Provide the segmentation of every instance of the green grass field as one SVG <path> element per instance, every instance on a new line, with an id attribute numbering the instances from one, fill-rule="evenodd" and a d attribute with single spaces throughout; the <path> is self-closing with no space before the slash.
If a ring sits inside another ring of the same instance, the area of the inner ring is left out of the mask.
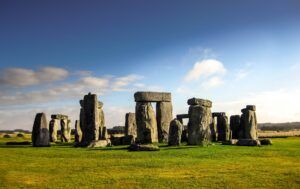
<path id="1" fill-rule="evenodd" d="M 6 139 L 0 138 L 0 188 L 300 188 L 300 137 L 273 139 L 273 146 L 253 147 L 224 146 L 217 144 L 207 147 L 195 147 L 191 146 L 171 147 L 161 146 L 161 150 L 156 152 L 128 152 L 125 146 L 100 149 L 75 148 L 70 144 L 58 144 L 48 148 L 34 148 L 30 146 L 7 146 L 4 142 L 11 141 L 16 141 L 16 138 Z"/>

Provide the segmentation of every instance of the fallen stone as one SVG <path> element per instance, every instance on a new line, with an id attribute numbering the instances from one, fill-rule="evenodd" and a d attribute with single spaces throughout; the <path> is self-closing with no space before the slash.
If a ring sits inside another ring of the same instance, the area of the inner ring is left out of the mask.
<path id="1" fill-rule="evenodd" d="M 90 142 L 90 144 L 86 147 L 91 148 L 106 147 L 110 147 L 111 145 L 111 143 L 109 139 L 105 140 L 99 140 Z"/>
<path id="2" fill-rule="evenodd" d="M 240 139 L 237 141 L 237 145 L 240 146 L 260 146 L 261 144 L 259 140 L 249 139 Z"/>
<path id="3" fill-rule="evenodd" d="M 262 146 L 263 145 L 272 145 L 273 144 L 271 139 L 259 139 L 259 140 Z"/>
<path id="4" fill-rule="evenodd" d="M 187 104 L 190 105 L 199 105 L 210 108 L 212 107 L 212 102 L 208 100 L 197 98 L 190 98 L 192 99 L 188 99 Z"/>
<path id="5" fill-rule="evenodd" d="M 236 145 L 238 141 L 237 139 L 233 139 L 226 141 L 222 141 L 222 145 Z"/>
<path id="6" fill-rule="evenodd" d="M 10 142 L 6 142 L 6 145 L 31 145 L 31 142 L 27 141 L 20 142 L 12 141 Z"/>
<path id="7" fill-rule="evenodd" d="M 159 147 L 155 145 L 151 144 L 133 144 L 131 145 L 130 145 L 128 149 L 130 150 L 128 151 L 159 151 Z"/>
<path id="8" fill-rule="evenodd" d="M 171 93 L 161 92 L 137 92 L 134 94 L 135 102 L 171 102 Z"/>

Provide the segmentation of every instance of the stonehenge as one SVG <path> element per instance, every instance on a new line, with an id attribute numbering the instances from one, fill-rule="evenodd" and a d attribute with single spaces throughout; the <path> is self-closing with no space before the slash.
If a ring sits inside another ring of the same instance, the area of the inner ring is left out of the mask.
<path id="1" fill-rule="evenodd" d="M 211 139 L 213 142 L 216 142 L 218 138 L 217 125 L 217 117 L 212 116 L 212 123 L 210 125 Z"/>
<path id="2" fill-rule="evenodd" d="M 172 110 L 171 93 L 153 92 L 135 92 L 134 97 L 136 104 L 136 113 L 135 118 L 136 116 L 137 132 L 137 138 L 138 142 L 143 143 L 164 142 L 168 142 L 169 129 L 170 123 L 172 119 Z M 151 102 L 156 102 L 156 116 L 151 104 Z"/>
<path id="3" fill-rule="evenodd" d="M 82 132 L 80 126 L 80 122 L 81 121 L 77 120 L 75 122 L 75 135 L 74 133 L 75 137 L 75 142 L 77 143 L 81 142 L 82 138 Z"/>
<path id="4" fill-rule="evenodd" d="M 232 137 L 230 138 L 234 139 L 238 139 L 239 137 L 240 122 L 241 116 L 239 115 L 234 115 L 230 116 L 230 127 L 232 135 Z"/>
<path id="5" fill-rule="evenodd" d="M 56 142 L 57 140 L 57 133 L 60 123 L 58 119 L 51 119 L 51 121 L 49 123 L 49 130 L 50 138 L 50 142 Z"/>
<path id="6" fill-rule="evenodd" d="M 183 128 L 181 138 L 181 142 L 186 142 L 188 141 L 188 137 L 187 126 L 184 126 L 183 124 L 183 119 L 188 119 L 189 117 L 189 115 L 187 114 L 177 114 L 176 117 L 179 122 L 181 122 L 181 123 L 183 126 Z"/>
<path id="7" fill-rule="evenodd" d="M 211 110 L 212 102 L 208 100 L 200 99 L 196 98 L 192 98 L 187 101 L 188 105 L 190 105 L 188 115 L 189 113 L 188 132 L 188 144 L 191 145 L 200 145 L 204 146 L 209 144 L 211 140 L 210 131 L 210 125 L 212 122 L 212 117 Z"/>
<path id="8" fill-rule="evenodd" d="M 49 147 L 50 145 L 50 137 L 48 128 L 47 121 L 45 113 L 37 113 L 35 117 L 35 118 L 32 130 L 32 134 L 31 139 L 32 137 L 32 143 L 33 147 Z"/>
<path id="9" fill-rule="evenodd" d="M 251 139 L 255 140 L 258 138 L 257 131 L 257 124 L 256 111 L 255 113 L 256 107 L 253 105 L 247 105 L 246 108 L 245 108 L 241 110 L 242 114 L 241 116 L 240 123 L 239 139 Z"/>
<path id="10" fill-rule="evenodd" d="M 228 121 L 228 117 L 227 117 L 225 112 L 216 112 L 212 114 L 213 117 L 217 117 L 217 134 L 218 132 L 217 140 L 220 141 L 226 141 L 230 140 L 230 130 Z"/>
<path id="11" fill-rule="evenodd" d="M 125 136 L 133 136 L 133 138 L 136 138 L 137 136 L 137 127 L 136 122 L 135 113 L 129 113 L 131 112 L 127 113 L 126 112 L 125 119 Z"/>
<path id="12" fill-rule="evenodd" d="M 57 141 L 57 132 L 58 124 L 60 124 L 61 132 L 61 142 L 70 142 L 71 138 L 71 124 L 70 126 L 71 120 L 69 120 L 67 115 L 58 114 L 54 114 L 52 115 L 51 116 L 51 120 L 49 125 L 50 135 L 51 133 L 50 140 L 51 142 L 55 142 Z M 55 126 L 55 123 L 57 127 L 53 127 Z M 56 132 L 55 130 L 56 128 Z M 55 138 L 56 140 L 54 140 Z"/>
<path id="13" fill-rule="evenodd" d="M 104 113 L 102 109 L 103 105 L 103 103 L 98 101 L 97 95 L 95 94 L 88 93 L 88 94 L 84 96 L 83 100 L 79 101 L 81 106 L 80 113 L 80 126 L 82 133 L 81 147 L 82 146 L 87 146 L 93 141 L 101 140 L 105 138 L 106 134 L 106 128 L 104 129 L 105 122 L 104 117 Z"/>
<path id="14" fill-rule="evenodd" d="M 182 124 L 179 120 L 175 119 L 173 119 L 170 124 L 168 140 L 168 145 L 171 146 L 179 146 L 181 142 L 181 137 L 183 128 Z"/>

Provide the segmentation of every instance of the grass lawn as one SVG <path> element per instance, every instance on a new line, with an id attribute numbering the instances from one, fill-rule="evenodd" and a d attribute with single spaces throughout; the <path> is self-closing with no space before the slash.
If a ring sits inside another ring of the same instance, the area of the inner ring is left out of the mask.
<path id="1" fill-rule="evenodd" d="M 273 146 L 253 147 L 223 146 L 217 143 L 208 147 L 197 147 L 191 146 L 171 147 L 161 146 L 160 151 L 152 152 L 129 152 L 122 146 L 100 149 L 73 148 L 71 144 L 56 144 L 49 148 L 34 148 L 30 146 L 6 146 L 5 141 L 16 141 L 16 138 L 6 139 L 0 138 L 0 188 L 241 188 L 300 188 L 300 137 L 273 139 Z"/>

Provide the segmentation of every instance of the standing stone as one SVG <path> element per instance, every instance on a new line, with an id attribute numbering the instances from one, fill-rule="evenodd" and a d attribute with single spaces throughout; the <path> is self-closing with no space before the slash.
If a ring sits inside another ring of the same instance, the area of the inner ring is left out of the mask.
<path id="1" fill-rule="evenodd" d="M 77 120 L 75 122 L 75 142 L 77 143 L 81 142 L 82 138 L 82 132 L 80 126 L 80 122 L 81 121 Z"/>
<path id="2" fill-rule="evenodd" d="M 69 133 L 69 131 L 68 124 L 69 126 L 68 119 L 61 119 L 61 142 L 69 142 L 70 140 Z"/>
<path id="3" fill-rule="evenodd" d="M 49 130 L 50 134 L 49 132 L 50 136 L 50 142 L 56 142 L 57 140 L 57 132 L 59 125 L 59 120 L 57 119 L 51 119 L 50 123 L 49 124 Z"/>
<path id="4" fill-rule="evenodd" d="M 228 117 L 227 117 L 225 112 L 219 112 L 217 113 L 213 113 L 213 117 L 217 117 L 217 129 L 218 135 L 217 140 L 220 141 L 226 141 L 230 140 L 230 130 L 228 121 Z"/>
<path id="5" fill-rule="evenodd" d="M 140 143 L 145 144 L 149 143 L 158 142 L 157 123 L 154 111 L 150 102 L 137 102 L 136 105 L 136 114 L 137 134 L 137 141 Z"/>
<path id="6" fill-rule="evenodd" d="M 32 145 L 35 147 L 46 147 L 50 146 L 50 139 L 48 127 L 46 117 L 47 116 L 43 113 L 37 113 L 35 119 L 33 126 L 32 133 Z"/>
<path id="7" fill-rule="evenodd" d="M 105 140 L 106 138 L 106 133 L 105 120 L 104 112 L 102 108 L 103 108 L 103 102 L 99 101 L 98 102 L 99 121 L 99 140 Z"/>
<path id="8" fill-rule="evenodd" d="M 217 119 L 216 117 L 212 117 L 212 123 L 210 124 L 211 138 L 212 141 L 215 142 L 217 141 L 218 134 L 217 131 Z"/>
<path id="9" fill-rule="evenodd" d="M 237 139 L 239 138 L 239 134 L 240 120 L 240 118 L 241 120 L 240 115 L 234 115 L 230 116 L 230 128 L 232 132 L 232 139 Z"/>
<path id="10" fill-rule="evenodd" d="M 126 113 L 125 118 L 125 136 L 129 136 L 130 135 L 134 137 L 132 138 L 136 138 L 137 136 L 137 126 L 136 124 L 135 113 Z"/>
<path id="11" fill-rule="evenodd" d="M 170 123 L 172 120 L 172 103 L 170 102 L 158 102 L 156 105 L 156 113 L 158 132 L 159 142 L 166 142 L 168 141 L 169 129 Z"/>
<path id="12" fill-rule="evenodd" d="M 188 144 L 191 145 L 200 145 L 204 146 L 209 144 L 211 140 L 210 127 L 211 122 L 212 124 L 211 104 L 211 101 L 200 99 L 193 98 L 188 100 L 188 104 L 190 105 L 189 110 L 188 134 Z"/>
<path id="13" fill-rule="evenodd" d="M 80 118 L 84 120 L 80 120 L 82 125 L 81 124 L 83 136 L 82 139 L 82 146 L 88 146 L 91 142 L 99 139 L 100 118 L 99 113 L 98 102 L 97 95 L 89 93 L 90 94 L 85 95 L 83 100 L 80 103 L 82 107 Z"/>
<path id="14" fill-rule="evenodd" d="M 108 135 L 107 128 L 105 127 L 100 127 L 99 132 L 99 140 L 104 140 L 108 139 Z"/>
<path id="15" fill-rule="evenodd" d="M 176 119 L 173 119 L 170 124 L 169 130 L 168 143 L 169 146 L 179 146 L 181 142 L 181 138 L 183 127 L 180 121 Z"/>
<path id="16" fill-rule="evenodd" d="M 241 126 L 240 138 L 243 139 L 252 139 L 256 140 L 258 138 L 257 129 L 257 120 L 255 110 L 256 109 L 254 105 L 248 105 L 247 107 L 241 110 L 242 111 L 241 122 L 240 124 Z"/>

